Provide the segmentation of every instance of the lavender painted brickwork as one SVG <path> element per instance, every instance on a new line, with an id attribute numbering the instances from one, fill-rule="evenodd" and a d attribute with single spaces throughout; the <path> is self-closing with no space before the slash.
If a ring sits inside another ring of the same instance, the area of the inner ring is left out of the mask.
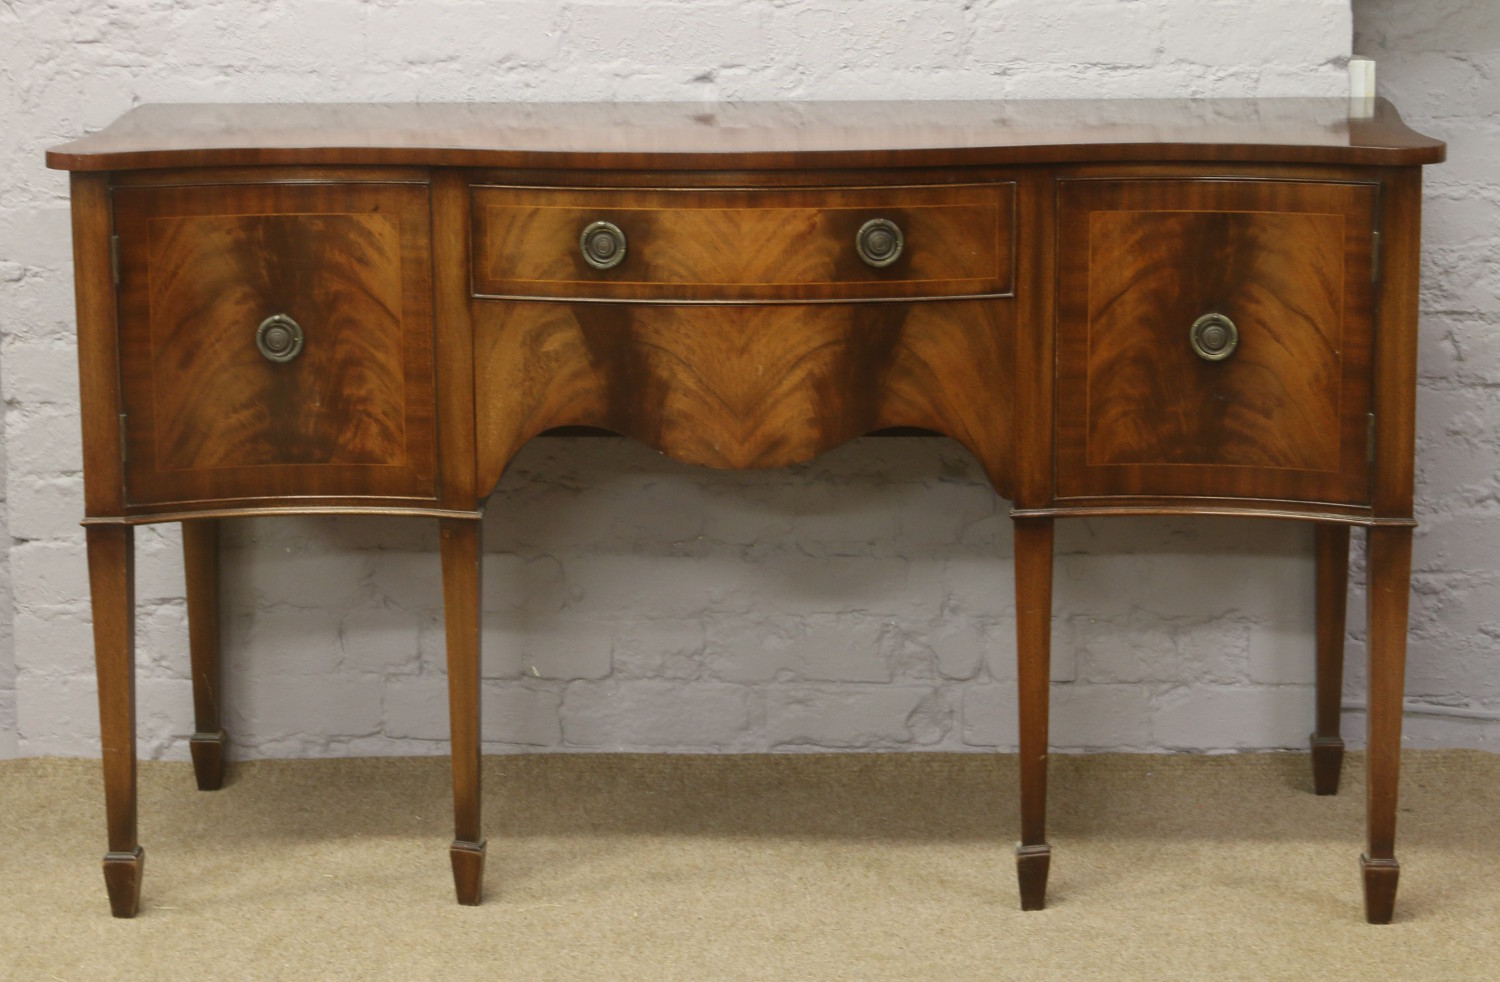
<path id="1" fill-rule="evenodd" d="M 0 3 L 0 293 L 0 374 L 5 400 L 7 562 L 14 598 L 0 598 L 0 643 L 12 618 L 15 644 L 0 648 L 0 755 L 98 753 L 84 561 L 65 176 L 41 169 L 44 147 L 106 123 L 135 102 L 181 100 L 880 98 L 1341 94 L 1351 29 L 1348 3 L 1308 0 L 1266 3 L 1139 0 L 656 2 L 152 2 Z M 727 474 L 685 468 L 626 441 L 540 441 L 525 450 L 493 499 L 486 526 L 485 731 L 492 749 L 715 750 L 1008 747 L 1015 739 L 1009 519 L 968 457 L 945 441 L 866 440 L 789 471 Z M 1139 749 L 1299 745 L 1311 721 L 1311 570 L 1306 530 L 1260 523 L 1065 522 L 1059 536 L 1054 732 L 1059 746 Z M 237 757 L 445 752 L 446 705 L 434 522 L 342 519 L 247 521 L 230 525 L 225 568 L 228 724 Z M 192 723 L 177 529 L 163 525 L 138 531 L 141 753 L 181 759 Z M 1465 584 L 1446 608 L 1419 602 L 1412 686 L 1417 694 L 1495 700 L 1500 672 L 1483 663 L 1477 637 L 1500 616 L 1482 542 L 1482 499 L 1444 511 L 1474 522 L 1442 548 L 1472 550 L 1421 582 Z M 1431 405 L 1457 371 L 1425 354 L 1424 494 L 1447 503 L 1459 487 L 1482 484 L 1486 424 L 1499 416 L 1478 378 L 1451 410 Z M 1492 723 L 1418 719 L 1409 727 L 1422 741 L 1484 742 Z M 1463 321 L 1468 346 L 1484 344 L 1482 310 Z"/>
<path id="2" fill-rule="evenodd" d="M 1406 730 L 1423 743 L 1500 748 L 1500 428 L 1500 16 L 1488 0 L 1446 0 L 1414 5 L 1391 0 L 1354 0 L 1355 52 L 1377 60 L 1380 91 L 1399 103 L 1408 122 L 1449 141 L 1449 162 L 1426 171 L 1423 227 L 1422 330 L 1418 362 L 1417 534 L 1414 549 L 1414 588 L 1407 677 L 1409 701 L 1445 714 L 1434 718 L 1408 718 Z M 1364 689 L 1360 665 L 1345 690 L 1352 696 Z M 1363 649 L 1354 647 L 1350 654 L 1362 662 Z M 1362 617 L 1350 630 L 1362 631 Z"/>

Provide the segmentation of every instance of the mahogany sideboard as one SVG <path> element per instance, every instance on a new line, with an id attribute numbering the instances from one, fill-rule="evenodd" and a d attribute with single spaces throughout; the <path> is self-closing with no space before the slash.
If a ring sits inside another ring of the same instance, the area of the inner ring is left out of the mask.
<path id="1" fill-rule="evenodd" d="M 479 903 L 485 844 L 480 825 L 479 588 L 481 507 L 519 446 L 550 428 L 585 425 L 627 435 L 680 460 L 720 468 L 774 467 L 805 460 L 861 434 L 897 427 L 942 433 L 965 446 L 1013 509 L 1021 766 L 1018 868 L 1022 907 L 1042 907 L 1050 854 L 1045 834 L 1053 521 L 1064 516 L 1246 515 L 1311 523 L 1317 563 L 1317 706 L 1311 743 L 1315 792 L 1336 791 L 1342 758 L 1339 717 L 1350 527 L 1366 529 L 1369 585 L 1368 845 L 1361 861 L 1367 920 L 1391 919 L 1399 871 L 1394 845 L 1411 546 L 1421 166 L 1444 159 L 1445 145 L 1407 129 L 1389 103 L 1331 100 L 763 104 L 195 105 L 139 107 L 99 133 L 49 151 L 48 165 L 71 171 L 88 552 L 108 822 L 104 875 L 114 915 L 136 913 L 144 861 L 136 827 L 133 526 L 182 522 L 196 724 L 190 745 L 200 788 L 221 785 L 225 755 L 218 656 L 218 521 L 241 515 L 351 513 L 420 517 L 440 522 L 455 800 L 454 878 L 460 903 Z"/>

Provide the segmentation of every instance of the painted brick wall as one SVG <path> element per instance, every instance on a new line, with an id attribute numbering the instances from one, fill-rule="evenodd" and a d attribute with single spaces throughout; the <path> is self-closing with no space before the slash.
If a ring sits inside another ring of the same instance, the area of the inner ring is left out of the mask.
<path id="1" fill-rule="evenodd" d="M 1406 727 L 1414 742 L 1500 749 L 1500 82 L 1500 12 L 1490 0 L 1436 0 L 1418 5 L 1391 0 L 1354 0 L 1355 52 L 1377 60 L 1380 91 L 1398 103 L 1409 123 L 1449 141 L 1449 162 L 1426 171 L 1421 345 L 1419 353 L 1417 515 L 1421 524 L 1414 543 L 1414 588 L 1407 674 L 1409 703 L 1423 715 L 1408 717 Z M 1356 701 L 1364 686 L 1357 670 L 1345 692 Z M 1362 662 L 1362 647 L 1350 651 Z"/>
<path id="2" fill-rule="evenodd" d="M 65 177 L 40 167 L 45 146 L 101 126 L 137 102 L 178 100 L 935 98 L 1342 94 L 1352 15 L 1345 0 L 924 0 L 348 2 L 30 2 L 10 0 L 0 17 L 0 373 L 5 405 L 5 498 L 15 646 L 0 649 L 0 754 L 95 754 L 97 730 L 83 556 Z M 945 441 L 862 440 L 803 467 L 764 473 L 717 473 L 680 466 L 626 441 L 550 441 L 527 447 L 493 499 L 486 527 L 485 729 L 492 748 L 710 750 L 1010 747 L 1015 727 L 1009 520 L 969 458 Z M 1061 748 L 1222 749 L 1301 745 L 1311 722 L 1311 533 L 1268 523 L 1128 521 L 1063 523 L 1059 539 L 1054 735 Z M 337 519 L 244 521 L 231 526 L 225 567 L 229 728 L 237 757 L 446 752 L 436 535 L 431 522 Z M 174 527 L 139 531 L 140 729 L 144 756 L 183 757 L 191 722 L 179 541 Z M 1423 408 L 1451 451 L 1423 459 L 1423 490 L 1463 521 L 1440 556 L 1473 547 L 1484 511 L 1480 455 L 1485 423 L 1498 417 L 1482 371 L 1456 366 L 1458 343 L 1428 337 Z M 1448 650 L 1500 619 L 1481 551 L 1424 567 L 1413 691 L 1436 699 L 1447 690 L 1424 684 L 1418 664 L 1448 658 L 1442 679 L 1472 696 L 1500 683 L 1478 646 Z M 1412 728 L 1420 740 L 1488 740 L 1487 722 L 1420 718 Z M 1472 311 L 1457 320 L 1468 348 L 1485 344 L 1479 285 L 1467 283 Z M 1466 369 L 1469 401 L 1431 408 Z M 1440 596 L 1462 607 L 1470 626 L 1445 622 Z"/>

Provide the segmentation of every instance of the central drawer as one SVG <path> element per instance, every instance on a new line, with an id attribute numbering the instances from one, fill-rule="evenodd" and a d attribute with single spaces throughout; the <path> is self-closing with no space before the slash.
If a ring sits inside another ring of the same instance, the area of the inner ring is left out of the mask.
<path id="1" fill-rule="evenodd" d="M 1015 186 L 1010 183 L 954 185 L 771 189 L 544 188 L 484 185 L 473 187 L 473 295 L 478 298 L 749 302 L 900 299 L 1010 295 L 1013 288 Z"/>

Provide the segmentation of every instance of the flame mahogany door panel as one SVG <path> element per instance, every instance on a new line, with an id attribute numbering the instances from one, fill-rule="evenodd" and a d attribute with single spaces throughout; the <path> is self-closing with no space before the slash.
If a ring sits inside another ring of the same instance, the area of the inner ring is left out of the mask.
<path id="1" fill-rule="evenodd" d="M 265 183 L 119 188 L 114 196 L 120 267 L 119 322 L 124 418 L 126 504 L 130 505 L 221 503 L 252 498 L 364 498 L 429 501 L 437 495 L 429 195 L 425 184 L 333 183 Z M 303 333 L 300 348 L 286 361 L 273 360 L 256 344 L 259 327 L 275 314 L 291 319 Z"/>
<path id="2" fill-rule="evenodd" d="M 1057 499 L 1130 496 L 1229 497 L 1354 504 L 1369 502 L 1373 318 L 1372 257 L 1379 188 L 1377 184 L 1276 180 L 1083 179 L 1060 181 L 1057 364 Z M 1229 320 L 1238 336 L 1220 361 L 1196 352 L 1189 334 L 1198 319 L 1217 314 Z"/>

